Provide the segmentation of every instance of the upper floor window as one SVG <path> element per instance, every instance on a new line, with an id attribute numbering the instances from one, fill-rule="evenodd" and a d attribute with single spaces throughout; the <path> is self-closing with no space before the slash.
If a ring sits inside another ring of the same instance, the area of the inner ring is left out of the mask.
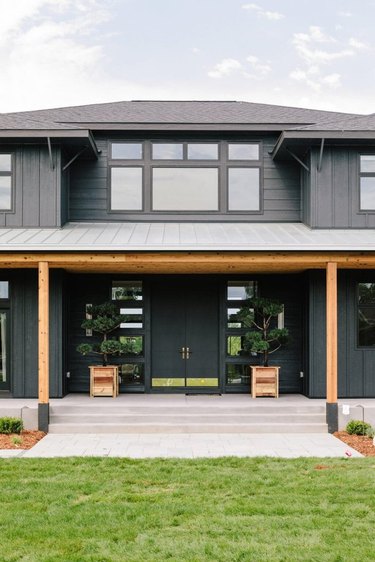
<path id="1" fill-rule="evenodd" d="M 12 176 L 12 155 L 10 154 L 1 153 L 0 156 L 0 210 L 11 210 L 11 198 Z"/>
<path id="2" fill-rule="evenodd" d="M 375 210 L 375 154 L 370 155 L 360 155 L 360 210 Z"/>
<path id="3" fill-rule="evenodd" d="M 133 142 L 112 142 L 110 149 L 110 210 L 115 212 L 176 213 L 194 213 L 198 212 L 221 213 L 238 213 L 259 212 L 261 208 L 260 188 L 261 176 L 260 147 L 259 143 L 239 142 L 192 142 L 186 141 L 182 142 L 153 141 Z"/>

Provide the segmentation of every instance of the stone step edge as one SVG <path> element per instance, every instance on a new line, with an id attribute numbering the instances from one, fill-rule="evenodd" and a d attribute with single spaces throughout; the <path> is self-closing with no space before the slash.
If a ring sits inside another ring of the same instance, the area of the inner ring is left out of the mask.
<path id="1" fill-rule="evenodd" d="M 199 414 L 240 414 L 274 413 L 285 414 L 325 414 L 326 408 L 320 406 L 308 408 L 302 408 L 271 406 L 266 406 L 260 405 L 255 407 L 229 408 L 197 408 L 181 407 L 183 408 L 168 407 L 138 408 L 102 406 L 77 407 L 63 406 L 59 407 L 51 406 L 49 412 L 58 414 L 88 413 L 93 410 L 92 414 L 95 415 L 100 413 L 129 415 L 140 414 L 152 414 L 163 413 L 172 415 L 181 413 L 190 415 Z"/>
<path id="2" fill-rule="evenodd" d="M 49 429 L 49 433 L 84 433 L 107 433 L 105 434 L 128 433 L 134 434 L 141 433 L 174 433 L 178 434 L 185 433 L 252 433 L 256 434 L 265 433 L 328 433 L 327 425 L 322 423 L 319 424 L 309 423 L 297 425 L 282 423 L 284 424 L 243 424 L 239 426 L 233 425 L 208 424 L 202 425 L 196 425 L 186 424 L 174 426 L 161 424 L 153 425 L 146 424 L 128 425 L 120 426 L 115 424 L 103 426 L 99 424 L 50 424 Z"/>
<path id="3" fill-rule="evenodd" d="M 143 414 L 129 414 L 123 413 L 119 414 L 107 413 L 109 414 L 89 413 L 68 413 L 50 413 L 50 420 L 57 418 L 59 419 L 82 418 L 86 418 L 105 422 L 107 420 L 115 420 L 118 418 L 125 420 L 129 418 L 130 421 L 158 418 L 172 419 L 177 418 L 191 419 L 192 421 L 196 419 L 205 420 L 209 420 L 217 417 L 221 419 L 236 417 L 238 420 L 249 419 L 267 418 L 271 420 L 287 417 L 293 419 L 311 417 L 309 418 L 325 419 L 325 414 L 311 412 L 302 414 L 296 413 L 267 413 L 269 412 L 243 413 L 239 414 L 236 412 L 218 414 L 204 412 L 195 414 L 187 413 L 171 413 L 167 412 Z"/>

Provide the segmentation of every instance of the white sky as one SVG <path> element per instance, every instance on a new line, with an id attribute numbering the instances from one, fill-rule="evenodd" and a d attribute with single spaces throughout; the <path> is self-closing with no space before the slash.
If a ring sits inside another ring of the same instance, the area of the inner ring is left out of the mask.
<path id="1" fill-rule="evenodd" d="M 361 113 L 375 113 L 375 0 L 258 0 L 254 2 L 230 0 L 0 0 L 0 112 L 5 112 L 134 99 L 228 99 Z"/>

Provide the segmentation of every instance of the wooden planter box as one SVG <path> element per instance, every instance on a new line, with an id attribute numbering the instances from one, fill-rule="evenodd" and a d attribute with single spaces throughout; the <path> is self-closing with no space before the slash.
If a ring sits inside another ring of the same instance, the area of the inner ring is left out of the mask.
<path id="1" fill-rule="evenodd" d="M 256 366 L 251 366 L 251 393 L 253 398 L 260 397 L 266 397 L 266 396 L 278 398 L 279 394 L 279 373 L 280 367 L 270 366 L 272 367 Z"/>
<path id="2" fill-rule="evenodd" d="M 90 366 L 90 397 L 101 396 L 117 397 L 119 393 L 119 387 L 118 366 Z"/>

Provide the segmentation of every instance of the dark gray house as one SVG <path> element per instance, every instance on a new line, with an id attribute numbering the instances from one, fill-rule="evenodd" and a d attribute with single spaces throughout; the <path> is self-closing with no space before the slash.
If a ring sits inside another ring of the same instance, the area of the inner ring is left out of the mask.
<path id="1" fill-rule="evenodd" d="M 15 397 L 39 397 L 41 420 L 48 414 L 48 398 L 89 391 L 89 358 L 78 354 L 75 346 L 91 336 L 81 328 L 87 305 L 112 300 L 127 317 L 116 336 L 131 344 L 132 353 L 119 359 L 122 392 L 249 392 L 249 357 L 242 353 L 243 327 L 233 319 L 248 291 L 280 300 L 285 306 L 280 323 L 288 328 L 293 340 L 278 353 L 281 393 L 302 393 L 311 398 L 326 398 L 331 430 L 337 424 L 337 397 L 375 397 L 375 117 L 239 102 L 182 102 L 132 101 L 0 115 L 0 391 Z"/>

